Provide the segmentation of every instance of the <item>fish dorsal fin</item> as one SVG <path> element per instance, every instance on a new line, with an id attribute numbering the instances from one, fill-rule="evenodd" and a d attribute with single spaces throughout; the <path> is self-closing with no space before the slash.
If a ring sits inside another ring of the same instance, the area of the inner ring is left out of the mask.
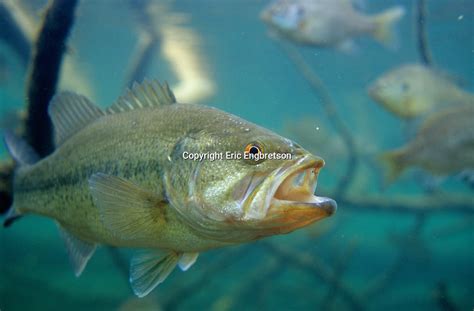
<path id="1" fill-rule="evenodd" d="M 140 84 L 134 83 L 131 89 L 128 89 L 125 94 L 120 97 L 112 106 L 107 109 L 107 113 L 113 114 L 114 113 L 119 113 L 144 108 L 155 107 L 163 105 L 167 105 L 177 103 L 174 95 L 167 83 L 161 84 L 155 80 L 146 80 Z"/>
<path id="2" fill-rule="evenodd" d="M 60 225 L 58 224 L 59 229 L 62 237 L 66 245 L 71 263 L 73 266 L 75 274 L 77 277 L 81 275 L 87 263 L 94 253 L 96 248 L 96 244 L 90 243 L 86 241 L 80 239 L 69 232 Z"/>
<path id="3" fill-rule="evenodd" d="M 130 282 L 134 292 L 139 297 L 144 297 L 154 289 L 158 285 L 164 281 L 177 265 L 181 254 L 172 251 L 165 253 L 155 250 L 149 250 L 151 251 L 146 251 L 135 254 L 131 261 L 130 270 Z"/>
<path id="4" fill-rule="evenodd" d="M 65 91 L 58 94 L 53 98 L 49 107 L 49 114 L 53 124 L 55 133 L 55 143 L 57 147 L 70 137 L 92 122 L 104 115 L 103 111 L 84 96 Z"/>

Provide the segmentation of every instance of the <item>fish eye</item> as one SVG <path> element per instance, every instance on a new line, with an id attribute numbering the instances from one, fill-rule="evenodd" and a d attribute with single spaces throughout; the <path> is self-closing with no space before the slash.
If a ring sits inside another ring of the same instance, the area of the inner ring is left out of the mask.
<path id="1" fill-rule="evenodd" d="M 407 83 L 402 83 L 402 87 L 401 85 L 402 89 L 402 91 L 408 91 L 409 89 L 409 84 Z"/>
<path id="2" fill-rule="evenodd" d="M 263 149 L 260 144 L 259 144 L 255 142 L 251 142 L 253 143 L 249 143 L 245 148 L 244 154 L 245 153 L 246 153 L 254 155 L 263 153 Z"/>
<path id="3" fill-rule="evenodd" d="M 251 162 L 250 163 L 256 164 L 260 163 L 264 160 L 263 153 L 263 147 L 260 143 L 254 142 L 250 142 L 252 143 L 247 144 L 244 150 L 244 159 Z"/>

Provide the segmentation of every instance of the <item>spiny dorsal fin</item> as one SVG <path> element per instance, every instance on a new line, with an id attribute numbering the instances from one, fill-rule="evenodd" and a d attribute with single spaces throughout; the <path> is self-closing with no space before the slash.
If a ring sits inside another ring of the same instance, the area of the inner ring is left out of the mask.
<path id="1" fill-rule="evenodd" d="M 173 104 L 177 102 L 173 93 L 166 82 L 162 86 L 158 81 L 154 80 L 151 81 L 145 80 L 142 84 L 134 83 L 131 89 L 127 90 L 125 94 L 118 99 L 113 105 L 106 110 L 106 112 L 111 114 L 124 112 L 138 109 Z"/>
<path id="2" fill-rule="evenodd" d="M 64 141 L 95 120 L 104 115 L 103 111 L 84 96 L 69 92 L 61 92 L 53 98 L 49 107 L 49 114 L 53 124 L 55 133 L 55 143 L 57 146 L 61 145 Z"/>

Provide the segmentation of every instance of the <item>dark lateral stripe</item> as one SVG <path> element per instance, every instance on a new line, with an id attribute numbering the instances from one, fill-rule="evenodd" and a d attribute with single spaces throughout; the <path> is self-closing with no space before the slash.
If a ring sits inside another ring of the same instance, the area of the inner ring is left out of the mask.
<path id="1" fill-rule="evenodd" d="M 120 166 L 114 162 L 108 162 L 101 165 L 90 165 L 56 176 L 52 176 L 48 178 L 42 178 L 34 175 L 30 180 L 27 176 L 23 177 L 23 181 L 15 185 L 15 193 L 38 191 L 47 191 L 55 188 L 67 186 L 74 186 L 87 181 L 90 176 L 96 173 L 101 173 L 129 178 L 139 175 L 145 175 L 151 171 L 157 174 L 162 175 L 158 160 L 151 160 L 144 162 L 128 162 L 124 165 Z"/>

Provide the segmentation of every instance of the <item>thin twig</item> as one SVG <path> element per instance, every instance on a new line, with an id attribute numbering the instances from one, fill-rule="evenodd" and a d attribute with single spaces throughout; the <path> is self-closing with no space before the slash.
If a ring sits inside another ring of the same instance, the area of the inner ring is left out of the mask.
<path id="1" fill-rule="evenodd" d="M 281 41 L 278 41 L 284 51 L 303 76 L 311 86 L 319 98 L 322 107 L 328 119 L 332 124 L 334 128 L 344 141 L 348 154 L 347 169 L 339 181 L 336 188 L 337 196 L 343 196 L 346 192 L 355 175 L 356 169 L 358 164 L 358 160 L 356 146 L 353 138 L 349 129 L 337 111 L 336 106 L 322 80 L 318 76 L 310 67 L 298 51 L 291 45 Z"/>
<path id="2" fill-rule="evenodd" d="M 166 300 L 162 304 L 164 310 L 172 311 L 178 309 L 181 304 L 182 303 L 206 288 L 206 286 L 209 282 L 209 277 L 220 272 L 223 267 L 227 266 L 232 263 L 244 253 L 248 251 L 248 246 L 241 246 L 241 247 L 230 249 L 225 252 L 222 256 L 205 267 L 200 276 L 195 279 L 182 284 L 172 293 L 166 297 Z"/>
<path id="3" fill-rule="evenodd" d="M 247 300 L 257 298 L 257 292 L 266 287 L 265 285 L 268 281 L 276 278 L 277 274 L 280 274 L 283 270 L 283 262 L 277 258 L 278 259 L 267 260 L 263 266 L 260 264 L 253 272 L 246 276 L 244 280 L 239 284 L 235 290 L 224 296 L 219 297 L 213 305 L 215 310 L 231 310 L 235 309 L 238 303 Z"/>
<path id="4" fill-rule="evenodd" d="M 400 246 L 399 253 L 393 264 L 383 273 L 378 276 L 373 280 L 369 284 L 366 288 L 363 293 L 363 297 L 367 299 L 378 296 L 380 293 L 385 292 L 387 287 L 389 286 L 393 279 L 399 272 L 401 268 L 406 261 L 408 254 L 406 246 L 402 244 Z M 427 214 L 425 213 L 421 213 L 416 215 L 415 222 L 413 226 L 406 235 L 411 237 L 411 239 L 420 239 L 421 237 L 422 231 L 426 222 Z"/>
<path id="5" fill-rule="evenodd" d="M 358 211 L 407 213 L 411 214 L 424 213 L 436 213 L 434 212 L 474 214 L 474 199 L 472 195 L 454 194 L 442 194 L 444 195 L 414 196 L 409 196 L 397 195 L 392 197 L 375 195 L 359 196 L 354 195 L 343 197 L 332 196 L 340 205 L 344 205 L 344 209 L 354 209 Z"/>
<path id="6" fill-rule="evenodd" d="M 429 47 L 428 42 L 426 26 L 426 0 L 417 0 L 417 38 L 418 48 L 421 60 L 424 65 L 430 66 L 433 64 L 433 60 L 431 51 Z"/>
<path id="7" fill-rule="evenodd" d="M 12 9 L 6 2 L 0 1 L 0 19 L 1 23 L 0 32 L 0 39 L 8 44 L 16 53 L 19 57 L 19 60 L 26 66 L 29 60 L 30 56 L 30 51 L 31 45 L 27 35 L 26 35 L 17 21 L 11 11 Z"/>
<path id="8" fill-rule="evenodd" d="M 276 256 L 281 258 L 284 261 L 292 264 L 300 268 L 311 272 L 313 276 L 333 286 L 341 296 L 348 304 L 352 310 L 363 310 L 363 303 L 348 287 L 329 270 L 327 266 L 316 257 L 306 254 L 301 254 L 279 245 L 279 247 L 269 242 L 265 241 L 260 244 L 264 246 Z"/>
<path id="9" fill-rule="evenodd" d="M 334 277 L 339 280 L 342 280 L 345 272 L 349 265 L 353 254 L 356 248 L 357 244 L 353 239 L 352 243 L 349 243 L 349 247 L 343 251 L 337 259 L 334 268 Z M 321 310 L 330 310 L 332 304 L 337 296 L 337 290 L 336 282 L 329 285 L 329 287 L 325 297 L 321 305 Z"/>

